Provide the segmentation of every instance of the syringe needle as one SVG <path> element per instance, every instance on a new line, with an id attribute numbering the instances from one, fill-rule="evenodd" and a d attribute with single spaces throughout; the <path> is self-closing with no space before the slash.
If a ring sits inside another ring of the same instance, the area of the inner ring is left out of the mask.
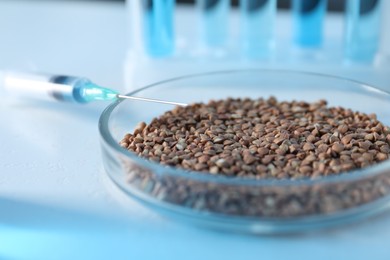
<path id="1" fill-rule="evenodd" d="M 117 98 L 126 99 L 138 100 L 142 101 L 158 103 L 174 105 L 181 106 L 185 107 L 189 104 L 176 102 L 162 100 L 147 98 L 131 96 L 123 95 L 119 94 L 118 93 Z"/>

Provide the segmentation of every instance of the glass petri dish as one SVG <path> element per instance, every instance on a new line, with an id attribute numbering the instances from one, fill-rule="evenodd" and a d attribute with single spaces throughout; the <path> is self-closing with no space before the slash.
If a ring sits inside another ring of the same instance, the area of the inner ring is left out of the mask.
<path id="1" fill-rule="evenodd" d="M 121 147 L 119 143 L 126 133 L 132 132 L 140 121 L 148 122 L 174 106 L 161 104 L 126 100 L 113 103 L 102 113 L 99 123 L 103 161 L 106 171 L 115 184 L 131 197 L 163 214 L 185 222 L 225 230 L 263 234 L 272 233 L 298 232 L 346 223 L 366 217 L 382 211 L 390 205 L 390 160 L 365 168 L 322 178 L 290 180 L 252 179 L 240 177 L 227 177 L 169 167 L 144 159 Z M 156 83 L 130 93 L 129 95 L 188 103 L 200 102 L 231 97 L 252 98 L 275 96 L 279 100 L 301 100 L 310 102 L 325 98 L 330 106 L 339 106 L 366 113 L 376 113 L 379 120 L 386 125 L 390 125 L 390 94 L 381 90 L 365 84 L 343 78 L 311 73 L 269 70 L 240 70 L 215 72 L 177 78 Z"/>

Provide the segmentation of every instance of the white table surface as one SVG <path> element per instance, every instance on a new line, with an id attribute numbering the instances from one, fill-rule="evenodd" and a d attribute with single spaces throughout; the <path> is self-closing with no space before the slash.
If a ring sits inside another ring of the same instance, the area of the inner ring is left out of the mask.
<path id="1" fill-rule="evenodd" d="M 110 181 L 102 168 L 97 121 L 106 104 L 93 104 L 82 107 L 73 105 L 29 101 L 3 96 L 0 106 L 0 259 L 314 259 L 390 259 L 390 212 L 355 224 L 307 234 L 283 236 L 255 236 L 218 232 L 176 223 L 160 216 L 126 197 Z M 106 86 L 123 86 L 122 68 L 125 54 L 125 8 L 123 3 L 68 1 L 10 1 L 0 1 L 0 69 L 17 69 L 54 72 L 86 76 Z M 390 81 L 388 70 L 362 71 L 346 71 L 350 76 L 385 88 Z"/>

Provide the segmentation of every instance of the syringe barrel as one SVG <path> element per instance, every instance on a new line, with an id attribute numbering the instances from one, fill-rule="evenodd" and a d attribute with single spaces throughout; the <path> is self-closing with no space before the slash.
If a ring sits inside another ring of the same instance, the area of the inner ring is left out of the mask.
<path id="1" fill-rule="evenodd" d="M 88 79 L 79 77 L 43 74 L 38 74 L 14 72 L 3 72 L 3 88 L 8 93 L 35 99 L 54 101 L 78 103 L 85 103 L 84 99 L 80 95 L 80 88 L 91 82 Z"/>

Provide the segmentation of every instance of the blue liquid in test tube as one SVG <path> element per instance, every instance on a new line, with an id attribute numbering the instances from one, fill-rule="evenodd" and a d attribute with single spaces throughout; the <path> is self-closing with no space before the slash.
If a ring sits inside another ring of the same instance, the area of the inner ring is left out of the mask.
<path id="1" fill-rule="evenodd" d="M 201 37 L 203 38 L 203 42 L 208 46 L 213 47 L 223 46 L 225 43 L 227 38 L 228 20 L 230 1 L 228 0 L 197 0 L 197 5 L 200 12 L 201 24 Z"/>
<path id="2" fill-rule="evenodd" d="M 372 61 L 378 49 L 380 33 L 381 11 L 380 5 L 382 4 L 380 0 L 347 0 L 346 27 L 346 33 L 345 48 L 347 59 L 358 61 L 368 62 Z"/>
<path id="3" fill-rule="evenodd" d="M 295 43 L 303 47 L 321 47 L 323 40 L 323 28 L 325 13 L 326 12 L 327 0 L 292 0 L 293 7 L 294 19 L 294 26 L 295 32 L 294 39 Z"/>
<path id="4" fill-rule="evenodd" d="M 274 33 L 276 10 L 276 0 L 241 0 L 240 3 L 241 27 L 241 44 L 243 53 L 249 57 L 269 57 L 271 52 L 274 39 Z"/>
<path id="5" fill-rule="evenodd" d="M 149 55 L 153 57 L 161 57 L 170 56 L 174 51 L 174 14 L 175 0 L 142 0 L 143 2 L 144 13 L 143 14 L 143 22 L 144 38 L 146 50 Z"/>

